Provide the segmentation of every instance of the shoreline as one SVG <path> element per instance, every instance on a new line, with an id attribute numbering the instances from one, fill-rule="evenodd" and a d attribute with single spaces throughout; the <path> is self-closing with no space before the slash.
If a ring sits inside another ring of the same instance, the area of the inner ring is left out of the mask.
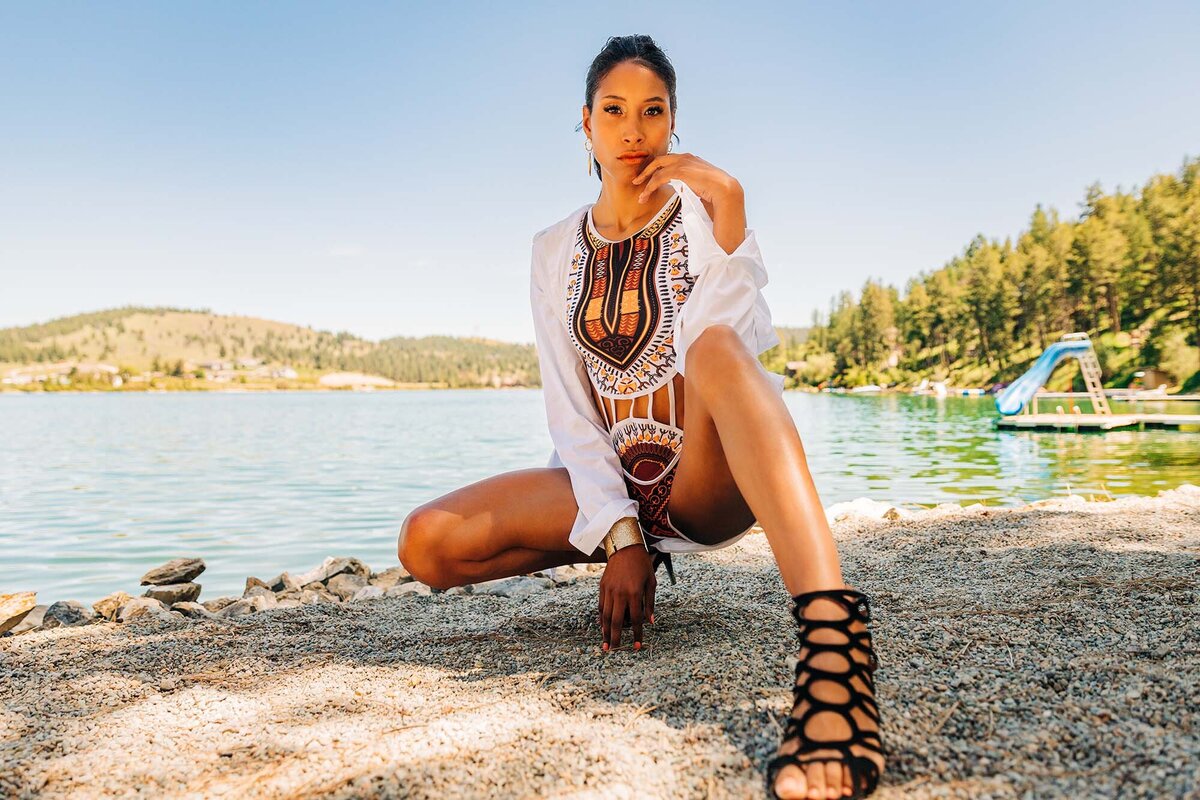
<path id="1" fill-rule="evenodd" d="M 271 797 L 608 796 L 681 797 L 762 797 L 762 768 L 778 746 L 781 717 L 788 711 L 795 628 L 766 537 L 750 535 L 729 548 L 676 559 L 677 585 L 659 581 L 655 625 L 646 627 L 644 648 L 601 654 L 594 608 L 599 571 L 510 579 L 508 591 L 404 592 L 347 602 L 305 604 L 213 619 L 144 613 L 126 622 L 53 628 L 0 638 L 0 796 L 12 797 L 238 795 Z M 1200 609 L 1200 487 L 1187 485 L 1151 496 L 1099 501 L 1058 497 L 1012 508 L 945 504 L 913 513 L 866 505 L 830 512 L 846 579 L 872 599 L 872 630 L 881 664 L 876 679 L 889 760 L 878 797 L 1186 797 L 1200 782 Z M 264 597 L 269 588 L 252 584 L 249 597 Z M 359 581 L 344 579 L 333 586 L 343 592 Z"/>

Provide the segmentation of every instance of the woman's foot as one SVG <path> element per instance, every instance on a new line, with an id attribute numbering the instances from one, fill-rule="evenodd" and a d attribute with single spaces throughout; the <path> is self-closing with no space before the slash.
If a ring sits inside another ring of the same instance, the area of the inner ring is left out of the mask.
<path id="1" fill-rule="evenodd" d="M 875 787 L 885 761 L 880 736 L 872 675 L 875 665 L 865 619 L 869 619 L 867 599 L 848 588 L 830 596 L 800 596 L 803 607 L 799 611 L 805 623 L 801 627 L 802 646 L 798 654 L 795 704 L 774 764 L 781 765 L 772 784 L 777 797 L 784 799 L 866 797 Z M 803 750 L 797 757 L 806 762 L 802 767 L 781 757 Z M 846 749 L 857 763 L 852 768 Z M 825 707 L 823 703 L 837 704 L 835 708 Z M 857 732 L 846 718 L 852 719 Z"/>

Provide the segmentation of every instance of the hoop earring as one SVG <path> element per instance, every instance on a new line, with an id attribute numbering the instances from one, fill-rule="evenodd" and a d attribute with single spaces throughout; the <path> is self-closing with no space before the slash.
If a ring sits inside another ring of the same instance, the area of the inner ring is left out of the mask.
<path id="1" fill-rule="evenodd" d="M 590 138 L 585 138 L 585 150 L 587 153 L 587 167 L 588 175 L 591 176 L 592 174 L 593 159 L 592 154 L 593 147 Z"/>
<path id="2" fill-rule="evenodd" d="M 672 151 L 673 141 L 669 139 L 667 153 L 671 153 Z"/>

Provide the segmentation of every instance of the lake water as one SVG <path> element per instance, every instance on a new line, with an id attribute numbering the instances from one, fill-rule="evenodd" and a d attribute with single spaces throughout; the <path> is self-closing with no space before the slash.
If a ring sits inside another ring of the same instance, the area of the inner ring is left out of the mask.
<path id="1" fill-rule="evenodd" d="M 89 603 L 118 588 L 136 595 L 142 572 L 174 556 L 199 556 L 206 560 L 202 599 L 241 593 L 245 577 L 307 570 L 328 555 L 355 555 L 377 570 L 394 565 L 398 526 L 411 508 L 450 490 L 499 472 L 545 465 L 551 450 L 540 390 L 444 390 L 364 393 L 168 393 L 0 395 L 0 591 L 37 590 L 40 603 L 72 598 Z M 1098 434 L 995 431 L 993 398 L 828 395 L 787 392 L 784 396 L 799 430 L 824 505 L 865 497 L 911 508 L 943 502 L 1013 505 L 1052 496 L 1153 494 L 1185 483 L 1200 483 L 1200 431 L 1120 431 Z M 1200 414 L 1200 403 L 1163 402 L 1138 404 L 1147 412 Z"/>

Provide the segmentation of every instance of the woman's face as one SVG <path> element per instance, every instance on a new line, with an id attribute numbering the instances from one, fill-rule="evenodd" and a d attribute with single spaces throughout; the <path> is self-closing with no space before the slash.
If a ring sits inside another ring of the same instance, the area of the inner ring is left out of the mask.
<path id="1" fill-rule="evenodd" d="M 583 129 L 593 143 L 593 155 L 601 166 L 604 177 L 629 182 L 640 173 L 644 165 L 652 158 L 666 153 L 674 123 L 670 110 L 667 87 L 653 71 L 642 65 L 627 61 L 614 66 L 600 82 L 592 101 L 592 108 L 583 106 Z"/>

